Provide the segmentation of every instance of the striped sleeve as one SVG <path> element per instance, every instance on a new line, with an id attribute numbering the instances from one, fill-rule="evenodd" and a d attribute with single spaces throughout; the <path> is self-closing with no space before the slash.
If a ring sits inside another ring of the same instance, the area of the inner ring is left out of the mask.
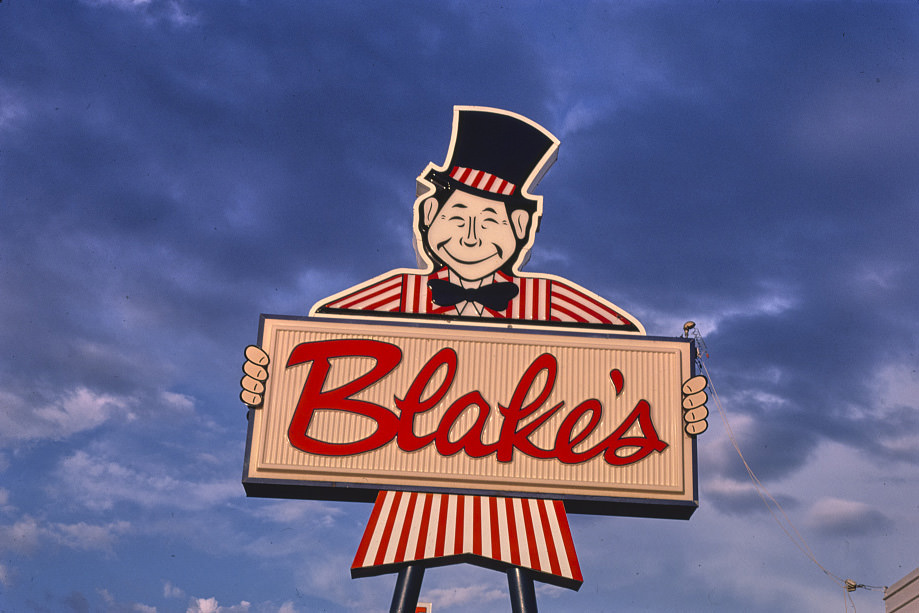
<path id="1" fill-rule="evenodd" d="M 404 274 L 397 274 L 342 296 L 335 297 L 318 308 L 320 312 L 327 310 L 356 310 L 365 311 L 396 312 L 400 311 L 403 295 Z"/>
<path id="2" fill-rule="evenodd" d="M 407 272 L 399 272 L 378 280 L 373 280 L 354 289 L 348 290 L 334 296 L 316 308 L 316 312 L 321 313 L 356 311 L 384 313 L 427 314 L 441 315 L 455 310 L 453 306 L 444 307 L 434 304 L 431 299 L 431 293 L 427 283 L 429 279 L 448 279 L 448 272 L 445 268 L 430 275 Z"/>
<path id="3" fill-rule="evenodd" d="M 555 281 L 551 281 L 550 294 L 550 319 L 554 321 L 594 324 L 620 325 L 634 325 L 634 323 L 611 307 L 608 303 L 580 289 Z"/>

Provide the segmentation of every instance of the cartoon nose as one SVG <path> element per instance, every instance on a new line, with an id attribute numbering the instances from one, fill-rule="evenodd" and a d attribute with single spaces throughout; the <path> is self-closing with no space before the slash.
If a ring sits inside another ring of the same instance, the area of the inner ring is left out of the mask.
<path id="1" fill-rule="evenodd" d="M 474 247 L 480 243 L 476 233 L 476 221 L 474 218 L 470 218 L 467 224 L 467 231 L 461 242 L 466 246 Z"/>

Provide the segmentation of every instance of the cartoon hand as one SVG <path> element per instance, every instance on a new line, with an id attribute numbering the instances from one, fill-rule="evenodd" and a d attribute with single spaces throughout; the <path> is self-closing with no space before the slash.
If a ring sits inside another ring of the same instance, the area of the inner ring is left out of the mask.
<path id="1" fill-rule="evenodd" d="M 242 368 L 245 374 L 240 381 L 242 389 L 240 396 L 241 401 L 251 408 L 259 408 L 264 402 L 265 385 L 268 377 L 268 372 L 266 368 L 270 361 L 268 356 L 259 346 L 251 345 L 245 348 L 246 360 Z"/>
<path id="2" fill-rule="evenodd" d="M 708 397 L 704 390 L 708 386 L 706 377 L 699 375 L 686 380 L 682 386 L 683 398 L 682 404 L 684 411 L 684 428 L 688 435 L 695 436 L 704 432 L 708 426 L 706 419 L 708 415 L 708 411 L 705 405 Z"/>

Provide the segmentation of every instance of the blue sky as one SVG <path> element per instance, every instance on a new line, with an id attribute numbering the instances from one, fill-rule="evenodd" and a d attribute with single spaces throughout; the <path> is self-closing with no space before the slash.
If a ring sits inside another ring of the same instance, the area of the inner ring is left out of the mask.
<path id="1" fill-rule="evenodd" d="M 256 340 L 259 313 L 304 314 L 315 301 L 390 269 L 412 265 L 411 212 L 417 173 L 445 157 L 454 104 L 506 107 L 544 125 L 562 140 L 558 161 L 539 186 L 546 208 L 528 271 L 558 274 L 590 288 L 638 317 L 653 336 L 677 336 L 688 318 L 697 321 L 709 351 L 706 367 L 747 460 L 828 572 L 866 585 L 888 586 L 919 565 L 919 331 L 912 320 L 919 301 L 919 111 L 919 6 L 914 2 L 309 2 L 208 2 L 188 0 L 105 0 L 48 3 L 0 2 L 0 443 L 0 611 L 329 612 L 388 610 L 394 576 L 350 580 L 349 567 L 371 505 L 245 498 L 240 481 L 246 430 L 245 411 L 237 396 L 243 348 Z M 570 516 L 586 582 L 579 592 L 544 586 L 537 591 L 541 611 L 838 611 L 846 605 L 844 591 L 792 543 L 759 499 L 717 413 L 699 444 L 701 507 L 689 521 Z M 509 610 L 505 577 L 492 571 L 463 566 L 428 571 L 421 593 L 440 612 Z M 858 590 L 850 596 L 859 611 L 883 611 L 882 591 Z"/>

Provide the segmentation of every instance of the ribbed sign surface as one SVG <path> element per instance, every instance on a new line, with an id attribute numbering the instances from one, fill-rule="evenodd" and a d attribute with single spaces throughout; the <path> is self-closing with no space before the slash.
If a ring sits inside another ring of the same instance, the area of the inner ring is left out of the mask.
<path id="1" fill-rule="evenodd" d="M 692 375 L 691 342 L 681 339 L 489 329 L 450 325 L 416 325 L 308 318 L 262 318 L 261 345 L 271 357 L 264 407 L 251 411 L 244 482 L 249 495 L 370 501 L 379 489 L 493 494 L 563 499 L 570 511 L 639 514 L 632 502 L 657 514 L 687 517 L 696 506 L 694 440 L 683 432 L 681 383 Z"/>

